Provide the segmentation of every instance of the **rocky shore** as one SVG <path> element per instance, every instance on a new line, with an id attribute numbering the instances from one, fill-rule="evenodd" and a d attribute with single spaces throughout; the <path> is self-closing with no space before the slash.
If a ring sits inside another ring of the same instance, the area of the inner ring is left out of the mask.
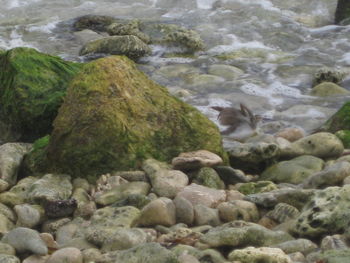
<path id="1" fill-rule="evenodd" d="M 241 141 L 234 141 L 224 148 L 219 128 L 195 108 L 185 103 L 141 72 L 133 61 L 149 53 L 151 43 L 172 46 L 177 53 L 189 55 L 205 47 L 197 33 L 175 25 L 120 20 L 102 16 L 84 16 L 75 21 L 73 28 L 89 38 L 80 53 L 94 58 L 106 53 L 119 56 L 109 56 L 83 63 L 67 62 L 57 57 L 41 53 L 31 48 L 17 48 L 0 52 L 0 140 L 0 262 L 11 263 L 238 263 L 348 263 L 350 256 L 350 141 L 349 102 L 345 103 L 329 120 L 309 135 L 299 127 L 275 128 L 275 132 L 267 132 L 261 127 L 252 136 Z M 321 97 L 350 93 L 338 85 L 346 73 L 327 68 L 319 70 L 314 79 L 312 95 Z M 237 68 L 226 65 L 215 65 L 210 70 L 213 75 L 223 74 L 222 78 L 230 78 L 244 73 Z M 168 66 L 161 69 L 166 74 L 188 69 Z M 208 81 L 204 79 L 191 80 L 197 84 Z"/>

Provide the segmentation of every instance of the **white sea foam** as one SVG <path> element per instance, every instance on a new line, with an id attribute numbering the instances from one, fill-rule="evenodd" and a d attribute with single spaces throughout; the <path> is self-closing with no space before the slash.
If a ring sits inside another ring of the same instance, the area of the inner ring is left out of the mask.
<path id="1" fill-rule="evenodd" d="M 17 31 L 17 29 L 13 29 L 10 35 L 10 39 L 1 39 L 0 37 L 0 47 L 6 49 L 11 49 L 17 47 L 31 47 L 33 48 L 34 46 L 27 42 L 23 41 L 22 36 Z"/>
<path id="2" fill-rule="evenodd" d="M 200 9 L 211 9 L 213 5 L 216 1 L 217 0 L 197 0 L 197 7 Z"/>
<path id="3" fill-rule="evenodd" d="M 340 60 L 341 63 L 342 61 L 345 65 L 350 66 L 350 52 L 346 53 L 345 53 Z"/>
<path id="4" fill-rule="evenodd" d="M 29 26 L 27 29 L 27 31 L 31 32 L 35 32 L 35 31 L 39 32 L 48 33 L 52 33 L 52 31 L 56 26 L 59 22 L 58 18 L 57 17 L 53 19 L 55 20 L 46 24 L 41 25 L 37 25 Z"/>
<path id="5" fill-rule="evenodd" d="M 42 0 L 5 0 L 4 7 L 8 10 L 21 7 L 24 7 L 33 3 L 35 3 L 40 1 Z"/>
<path id="6" fill-rule="evenodd" d="M 246 5 L 258 5 L 262 7 L 264 9 L 274 11 L 281 11 L 279 8 L 275 7 L 271 1 L 267 0 L 221 0 L 225 3 L 234 2 L 234 3 L 238 3 Z"/>

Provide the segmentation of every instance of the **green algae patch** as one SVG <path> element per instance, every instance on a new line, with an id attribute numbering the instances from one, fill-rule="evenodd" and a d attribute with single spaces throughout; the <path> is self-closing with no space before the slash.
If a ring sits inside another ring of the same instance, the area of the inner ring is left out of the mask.
<path id="1" fill-rule="evenodd" d="M 340 130 L 335 133 L 335 134 L 342 142 L 344 146 L 344 148 L 350 148 L 350 130 Z"/>
<path id="2" fill-rule="evenodd" d="M 0 101 L 1 105 L 0 112 L 0 117 L 2 121 L 8 125 L 13 132 L 19 134 L 20 140 L 25 141 L 32 141 L 45 135 L 50 133 L 52 127 L 51 125 L 63 100 L 68 83 L 71 79 L 81 68 L 81 64 L 65 61 L 58 57 L 53 56 L 41 53 L 32 48 L 15 48 L 5 52 L 0 55 L 0 94 Z"/>
<path id="3" fill-rule="evenodd" d="M 327 120 L 325 124 L 319 128 L 319 131 L 324 131 L 334 133 L 340 130 L 350 130 L 350 102 L 346 102 L 329 120 Z"/>
<path id="4" fill-rule="evenodd" d="M 112 56 L 93 61 L 85 65 L 81 71 L 71 82 L 64 101 L 54 122 L 54 128 L 48 145 L 46 149 L 46 171 L 67 173 L 75 177 L 82 177 L 93 176 L 116 170 L 131 170 L 139 167 L 144 159 L 153 158 L 162 161 L 169 161 L 180 153 L 194 150 L 205 149 L 220 155 L 225 159 L 226 155 L 223 150 L 219 131 L 215 124 L 193 107 L 170 95 L 167 89 L 155 83 L 137 69 L 135 64 L 125 56 Z"/>

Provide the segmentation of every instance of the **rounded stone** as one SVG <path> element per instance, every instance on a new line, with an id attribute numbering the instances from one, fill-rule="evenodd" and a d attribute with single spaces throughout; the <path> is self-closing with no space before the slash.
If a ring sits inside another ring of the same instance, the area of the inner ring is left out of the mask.
<path id="1" fill-rule="evenodd" d="M 179 223 L 184 223 L 188 225 L 192 225 L 194 218 L 194 212 L 192 203 L 190 202 L 186 199 L 182 197 L 178 196 L 173 201 L 175 205 L 176 209 L 176 222 Z"/>
<path id="2" fill-rule="evenodd" d="M 176 222 L 176 209 L 174 204 L 171 199 L 166 198 L 162 197 L 152 201 L 148 204 L 141 210 L 141 214 L 138 223 L 139 225 L 148 226 L 162 225 L 167 226 L 173 226 Z"/>
<path id="3" fill-rule="evenodd" d="M 38 232 L 34 230 L 27 228 L 21 227 L 19 227 L 12 230 L 6 234 L 2 240 L 2 242 L 5 242 L 9 244 L 15 248 L 17 252 L 21 253 L 26 251 L 31 252 L 34 254 L 42 255 L 46 255 L 48 253 L 48 249 L 45 243 L 41 238 Z"/>
<path id="4" fill-rule="evenodd" d="M 21 204 L 23 205 L 15 205 L 14 209 L 17 215 L 17 221 L 16 225 L 24 227 L 33 228 L 39 224 L 42 220 L 44 215 L 44 211 L 42 207 L 37 205 Z"/>
<path id="5" fill-rule="evenodd" d="M 81 252 L 79 249 L 70 247 L 66 247 L 68 248 L 65 248 L 55 251 L 46 262 L 47 263 L 63 263 L 61 262 L 70 263 L 83 263 L 83 257 Z"/>
<path id="6" fill-rule="evenodd" d="M 173 168 L 173 169 L 180 170 L 191 170 L 198 169 L 202 167 L 211 167 L 222 164 L 223 162 L 222 158 L 219 156 L 211 152 L 204 150 L 198 150 L 200 151 L 182 153 L 177 157 L 173 158 L 172 162 Z"/>

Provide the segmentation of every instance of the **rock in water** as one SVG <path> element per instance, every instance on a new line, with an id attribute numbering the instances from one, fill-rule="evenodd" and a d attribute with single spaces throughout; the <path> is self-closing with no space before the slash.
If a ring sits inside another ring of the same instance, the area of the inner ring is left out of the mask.
<path id="1" fill-rule="evenodd" d="M 112 56 L 93 61 L 85 65 L 81 72 L 73 79 L 69 88 L 64 102 L 54 123 L 54 129 L 45 153 L 41 156 L 47 161 L 42 170 L 63 171 L 78 177 L 83 177 L 99 175 L 114 170 L 127 170 L 141 164 L 142 160 L 152 157 L 162 161 L 169 161 L 175 156 L 182 152 L 203 149 L 211 151 L 224 157 L 220 134 L 216 125 L 209 120 L 196 109 L 171 96 L 166 89 L 147 78 L 145 74 L 136 69 L 136 65 L 126 57 Z"/>
<path id="2" fill-rule="evenodd" d="M 0 101 L 1 105 L 0 114 L 1 119 L 13 132 L 17 133 L 22 141 L 31 141 L 47 134 L 52 130 L 52 122 L 57 115 L 57 111 L 63 100 L 68 83 L 75 74 L 80 70 L 81 64 L 71 62 L 67 62 L 58 57 L 47 55 L 30 48 L 15 48 L 0 55 Z"/>

